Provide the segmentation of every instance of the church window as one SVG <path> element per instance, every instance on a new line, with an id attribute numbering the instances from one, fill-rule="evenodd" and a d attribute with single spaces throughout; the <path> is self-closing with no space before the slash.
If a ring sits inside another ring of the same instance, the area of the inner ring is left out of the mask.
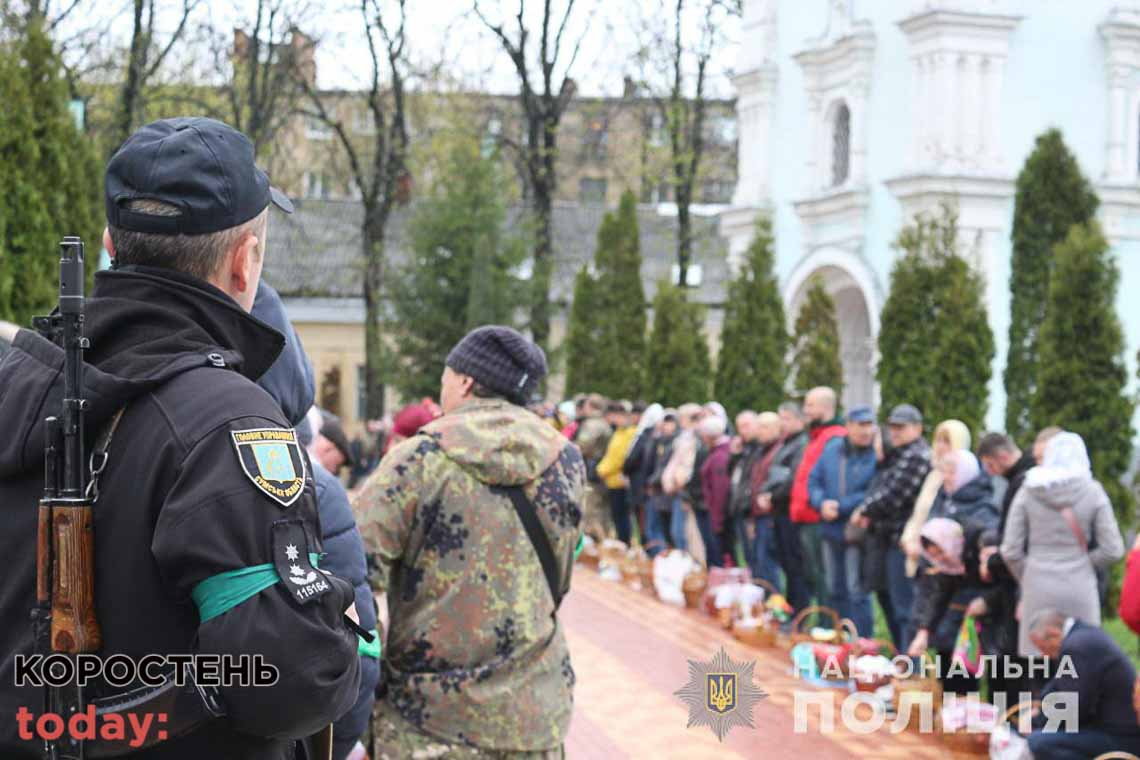
<path id="1" fill-rule="evenodd" d="M 832 161 L 831 182 L 832 186 L 840 186 L 847 180 L 849 172 L 850 140 L 850 111 L 846 103 L 840 103 L 836 111 L 832 127 Z"/>

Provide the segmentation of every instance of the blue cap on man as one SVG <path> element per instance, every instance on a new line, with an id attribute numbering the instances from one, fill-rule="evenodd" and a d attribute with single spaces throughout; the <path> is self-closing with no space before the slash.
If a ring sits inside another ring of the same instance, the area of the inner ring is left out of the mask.
<path id="1" fill-rule="evenodd" d="M 855 423 L 871 423 L 875 422 L 875 416 L 872 407 L 868 405 L 859 405 L 850 409 L 847 415 L 847 421 Z"/>

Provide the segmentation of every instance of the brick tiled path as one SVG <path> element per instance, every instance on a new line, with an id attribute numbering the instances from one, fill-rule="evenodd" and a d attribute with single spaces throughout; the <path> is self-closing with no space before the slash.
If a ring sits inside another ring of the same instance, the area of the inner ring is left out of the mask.
<path id="1" fill-rule="evenodd" d="M 577 678 L 575 710 L 566 747 L 569 760 L 640 758 L 683 758 L 687 760 L 741 758 L 820 760 L 851 757 L 918 760 L 952 757 L 937 738 L 908 732 L 890 733 L 890 721 L 875 733 L 860 735 L 843 728 L 837 701 L 835 729 L 821 733 L 817 708 L 808 709 L 808 731 L 797 734 L 793 728 L 793 690 L 808 688 L 792 676 L 788 656 L 783 650 L 761 650 L 742 645 L 710 619 L 692 611 L 671 607 L 626 586 L 602 580 L 592 569 L 576 566 L 571 590 L 558 615 L 564 625 Z M 686 728 L 688 709 L 673 693 L 688 681 L 688 659 L 710 659 L 722 644 L 734 660 L 756 661 L 755 677 L 768 696 L 753 709 L 754 728 L 734 728 L 721 744 L 707 727 Z M 835 689 L 837 700 L 845 695 Z"/>

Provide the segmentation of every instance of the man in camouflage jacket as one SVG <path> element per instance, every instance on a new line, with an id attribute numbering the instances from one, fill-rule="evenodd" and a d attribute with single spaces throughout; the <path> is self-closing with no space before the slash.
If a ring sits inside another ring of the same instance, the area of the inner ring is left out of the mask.
<path id="1" fill-rule="evenodd" d="M 391 621 L 382 655 L 387 691 L 376 710 L 373 757 L 560 757 L 571 713 L 574 675 L 549 584 L 530 539 L 502 487 L 520 486 L 535 510 L 557 562 L 560 594 L 568 590 L 575 546 L 578 540 L 585 466 L 578 448 L 522 406 L 547 368 L 540 348 L 510 328 L 482 327 L 467 335 L 448 356 L 442 380 L 443 415 L 389 452 L 358 494 L 355 505 L 366 548 L 375 560 L 373 590 L 387 593 Z"/>

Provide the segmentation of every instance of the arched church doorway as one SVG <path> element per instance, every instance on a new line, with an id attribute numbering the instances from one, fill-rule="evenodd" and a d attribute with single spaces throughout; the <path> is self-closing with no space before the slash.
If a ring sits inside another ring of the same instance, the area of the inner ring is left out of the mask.
<path id="1" fill-rule="evenodd" d="M 804 260 L 793 274 L 785 293 L 785 303 L 789 329 L 793 327 L 807 292 L 814 280 L 819 279 L 835 303 L 844 381 L 841 399 L 844 409 L 859 404 L 878 404 L 878 395 L 875 381 L 876 341 L 878 326 L 878 306 L 875 302 L 869 272 L 842 261 L 851 254 L 813 255 Z"/>

